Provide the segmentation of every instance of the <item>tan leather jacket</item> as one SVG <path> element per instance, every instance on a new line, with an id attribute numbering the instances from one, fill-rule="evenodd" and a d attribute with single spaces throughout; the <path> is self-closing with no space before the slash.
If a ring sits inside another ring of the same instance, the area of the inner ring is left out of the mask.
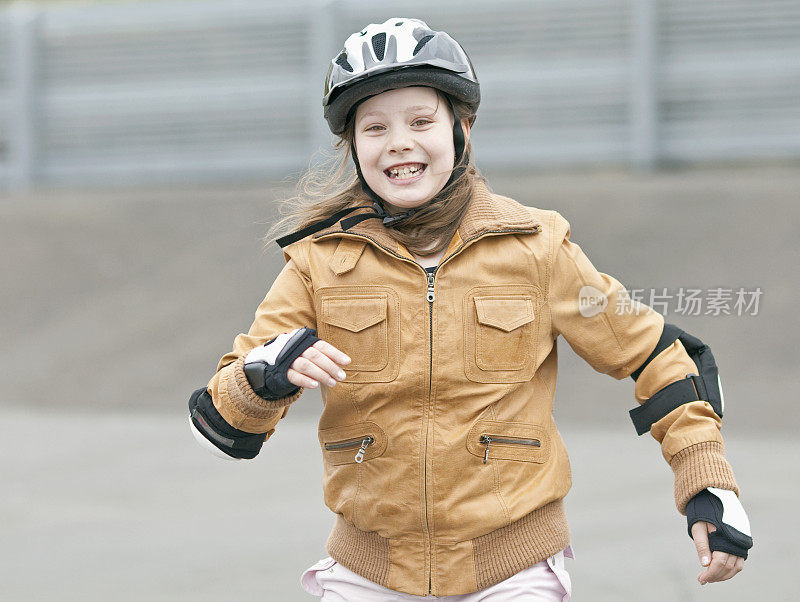
<path id="1" fill-rule="evenodd" d="M 487 587 L 565 548 L 570 539 L 562 502 L 572 483 L 567 452 L 553 419 L 559 333 L 594 369 L 622 380 L 645 361 L 661 336 L 663 317 L 635 303 L 625 311 L 618 311 L 629 300 L 620 282 L 596 270 L 577 245 L 569 240 L 569 223 L 557 212 L 525 207 L 480 186 L 432 281 L 404 246 L 392 240 L 378 220 L 365 221 L 344 233 L 338 225 L 287 247 L 287 263 L 257 311 L 249 333 L 237 335 L 232 352 L 224 356 L 208 387 L 217 409 L 230 424 L 245 431 L 270 434 L 296 396 L 272 403 L 254 395 L 241 368 L 248 350 L 296 327 L 309 326 L 352 358 L 345 382 L 323 390 L 324 408 L 318 425 L 323 459 L 325 504 L 338 515 L 327 545 L 328 553 L 344 566 L 388 588 L 416 595 L 458 595 Z M 691 496 L 709 485 L 738 491 L 723 450 L 719 419 L 705 401 L 685 404 L 654 425 L 651 431 L 675 473 L 675 500 L 681 513 Z M 641 402 L 664 386 L 697 370 L 678 340 L 650 363 L 635 383 L 635 397 Z M 595 314 L 578 304 L 582 288 L 608 300 Z"/>

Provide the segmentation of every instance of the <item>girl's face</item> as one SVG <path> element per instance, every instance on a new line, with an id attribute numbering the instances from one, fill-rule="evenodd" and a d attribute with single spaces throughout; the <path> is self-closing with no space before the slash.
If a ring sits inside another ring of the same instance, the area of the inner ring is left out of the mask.
<path id="1" fill-rule="evenodd" d="M 450 177 L 454 165 L 455 153 L 452 131 L 453 116 L 447 103 L 441 100 L 435 89 L 424 87 L 406 87 L 388 91 L 367 99 L 357 107 L 354 122 L 354 141 L 363 177 L 372 190 L 390 205 L 400 209 L 414 208 L 432 199 L 444 186 Z M 462 124 L 466 139 L 469 133 L 467 122 L 463 119 Z"/>

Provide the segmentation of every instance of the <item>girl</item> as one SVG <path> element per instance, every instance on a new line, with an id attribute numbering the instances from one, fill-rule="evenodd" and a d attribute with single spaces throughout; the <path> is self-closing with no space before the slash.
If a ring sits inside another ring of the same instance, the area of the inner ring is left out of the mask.
<path id="1" fill-rule="evenodd" d="M 293 215 L 299 231 L 278 239 L 288 261 L 260 306 L 248 334 L 239 334 L 208 385 L 192 394 L 190 424 L 199 442 L 224 458 L 253 458 L 303 389 L 320 387 L 325 405 L 319 423 L 326 504 L 336 515 L 325 558 L 302 574 L 303 588 L 325 600 L 413 600 L 421 597 L 464 601 L 569 600 L 571 588 L 563 557 L 572 557 L 563 500 L 572 483 L 566 449 L 552 418 L 559 334 L 593 367 L 618 379 L 632 375 L 639 407 L 631 413 L 638 431 L 652 433 L 674 472 L 676 505 L 686 516 L 704 570 L 698 577 L 701 583 L 728 579 L 741 570 L 752 540 L 720 433 L 722 399 L 714 359 L 706 345 L 629 299 L 619 281 L 597 271 L 569 236 L 569 224 L 558 212 L 529 208 L 489 191 L 473 162 L 469 136 L 480 100 L 479 85 L 469 58 L 454 39 L 416 19 L 391 19 L 351 35 L 329 68 L 323 101 L 325 117 L 345 156 L 352 156 L 356 173 L 341 172 Z"/>

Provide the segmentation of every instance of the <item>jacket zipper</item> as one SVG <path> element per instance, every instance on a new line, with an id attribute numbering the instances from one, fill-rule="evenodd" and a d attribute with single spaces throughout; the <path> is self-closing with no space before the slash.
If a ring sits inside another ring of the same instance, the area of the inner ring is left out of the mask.
<path id="1" fill-rule="evenodd" d="M 374 437 L 367 435 L 366 437 L 344 441 L 331 443 L 326 443 L 324 446 L 326 450 L 338 450 L 356 447 L 360 447 L 355 456 L 355 462 L 362 463 L 368 446 L 374 442 Z"/>
<path id="2" fill-rule="evenodd" d="M 482 434 L 479 439 L 480 443 L 485 444 L 486 446 L 483 463 L 487 463 L 490 445 L 491 443 L 510 444 L 529 445 L 535 447 L 541 447 L 541 442 L 536 439 L 517 438 L 499 437 L 491 435 Z"/>
<path id="3" fill-rule="evenodd" d="M 434 288 L 435 274 L 439 266 L 431 272 L 426 271 L 427 283 L 426 299 L 429 305 L 429 384 L 428 407 L 430 409 L 432 398 L 432 374 L 433 352 L 433 304 L 435 300 L 435 293 Z M 426 437 L 425 458 L 424 481 L 425 505 L 425 517 L 429 538 L 429 556 L 432 564 L 432 544 L 428 519 L 427 484 L 427 460 L 428 456 L 427 451 L 428 432 L 429 424 L 428 415 L 426 412 Z M 432 566 L 429 566 L 429 590 L 428 594 L 430 595 L 432 590 Z"/>

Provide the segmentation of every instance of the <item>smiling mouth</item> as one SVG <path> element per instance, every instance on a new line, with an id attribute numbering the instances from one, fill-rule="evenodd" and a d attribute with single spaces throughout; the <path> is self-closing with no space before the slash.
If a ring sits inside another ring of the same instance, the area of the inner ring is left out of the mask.
<path id="1" fill-rule="evenodd" d="M 384 170 L 384 173 L 391 179 L 397 180 L 410 179 L 423 173 L 427 166 L 425 163 L 410 163 Z"/>

